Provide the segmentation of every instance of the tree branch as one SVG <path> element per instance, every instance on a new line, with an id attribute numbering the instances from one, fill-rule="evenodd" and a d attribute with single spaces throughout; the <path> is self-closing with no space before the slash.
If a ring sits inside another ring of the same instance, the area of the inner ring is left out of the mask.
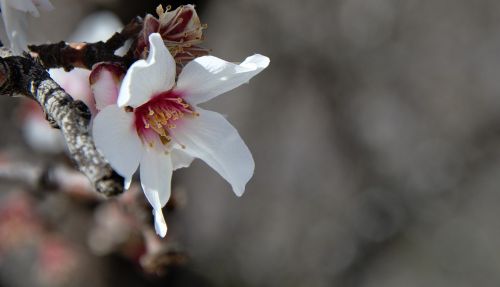
<path id="1" fill-rule="evenodd" d="M 82 101 L 75 101 L 54 81 L 50 77 L 48 73 L 41 64 L 26 54 L 24 57 L 14 56 L 0 58 L 0 95 L 21 95 L 26 96 L 38 102 L 54 127 L 59 127 L 66 141 L 70 155 L 76 164 L 79 170 L 87 176 L 97 191 L 108 196 L 123 193 L 123 178 L 116 173 L 97 150 L 89 130 L 90 114 L 87 106 Z"/>
<path id="2" fill-rule="evenodd" d="M 116 33 L 105 42 L 100 41 L 95 43 L 67 43 L 62 41 L 54 44 L 30 45 L 28 48 L 35 53 L 45 68 L 58 68 L 62 67 L 67 71 L 71 70 L 76 67 L 83 68 L 91 70 L 93 65 L 100 62 L 111 62 L 120 63 L 127 67 L 134 63 L 133 55 L 129 53 L 123 57 L 115 55 L 116 50 L 125 45 L 126 41 L 130 39 L 135 39 L 142 28 L 143 24 L 142 18 L 136 17 L 119 32 Z M 133 47 L 128 51 L 133 51 Z"/>

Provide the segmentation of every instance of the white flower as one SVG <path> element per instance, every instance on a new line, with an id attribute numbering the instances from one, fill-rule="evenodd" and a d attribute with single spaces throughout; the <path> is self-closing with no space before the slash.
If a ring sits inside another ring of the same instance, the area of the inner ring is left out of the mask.
<path id="1" fill-rule="evenodd" d="M 26 13 L 28 13 L 35 17 L 39 17 L 39 10 L 49 11 L 53 9 L 53 7 L 49 0 L 0 0 L 0 6 L 5 29 L 10 42 L 12 51 L 17 54 L 20 54 L 27 49 L 27 41 L 26 36 L 27 32 L 26 21 Z"/>
<path id="2" fill-rule="evenodd" d="M 253 174 L 254 162 L 250 152 L 234 127 L 220 114 L 199 108 L 198 105 L 245 83 L 269 65 L 269 59 L 261 55 L 252 55 L 239 65 L 233 64 L 212 56 L 206 56 L 197 58 L 186 65 L 175 82 L 176 73 L 175 62 L 158 33 L 149 35 L 150 49 L 148 59 L 135 62 L 129 69 L 122 82 L 116 105 L 109 105 L 96 115 L 93 126 L 93 133 L 96 144 L 115 170 L 128 182 L 140 164 L 141 185 L 147 198 L 154 210 L 156 232 L 162 237 L 166 235 L 167 228 L 161 209 L 168 201 L 170 194 L 170 186 L 172 171 L 179 168 L 188 166 L 194 158 L 202 159 L 232 185 L 233 190 L 239 197 L 243 194 L 245 186 Z M 96 97 L 113 93 L 112 85 L 99 85 L 110 89 L 94 90 Z"/>

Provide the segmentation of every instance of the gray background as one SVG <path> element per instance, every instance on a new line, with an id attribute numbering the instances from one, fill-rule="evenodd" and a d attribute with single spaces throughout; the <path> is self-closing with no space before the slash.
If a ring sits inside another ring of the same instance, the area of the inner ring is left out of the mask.
<path id="1" fill-rule="evenodd" d="M 174 192 L 184 195 L 187 203 L 167 218 L 169 234 L 181 243 L 190 255 L 190 268 L 216 286 L 496 286 L 500 283 L 500 27 L 500 2 L 488 0 L 469 1 L 465 0 L 323 0 L 300 1 L 292 0 L 213 0 L 202 3 L 201 21 L 208 24 L 205 46 L 211 48 L 215 56 L 237 62 L 256 52 L 271 57 L 271 65 L 247 85 L 217 98 L 204 106 L 227 115 L 248 145 L 256 161 L 255 174 L 242 198 L 237 198 L 224 180 L 200 161 L 174 175 Z M 36 21 L 44 32 L 54 28 L 54 23 L 68 22 L 46 36 L 53 41 L 69 35 L 75 22 L 89 12 L 103 7 L 125 15 L 133 14 L 124 1 L 52 1 L 58 9 Z M 11 125 L 1 125 L 3 133 L 16 132 Z M 144 4 L 151 13 L 157 3 Z M 2 98 L 2 107 L 15 100 Z"/>

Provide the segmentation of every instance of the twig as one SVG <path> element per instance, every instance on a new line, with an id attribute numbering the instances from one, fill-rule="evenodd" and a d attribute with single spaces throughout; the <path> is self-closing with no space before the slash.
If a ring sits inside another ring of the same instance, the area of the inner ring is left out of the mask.
<path id="1" fill-rule="evenodd" d="M 21 184 L 38 191 L 55 190 L 62 191 L 79 197 L 83 197 L 91 199 L 98 199 L 97 194 L 92 192 L 93 188 L 85 176 L 81 173 L 62 164 L 44 164 L 44 165 L 27 162 L 5 160 L 7 161 L 0 161 L 0 179 L 4 181 L 8 181 Z"/>
<path id="2" fill-rule="evenodd" d="M 97 150 L 89 131 L 90 115 L 88 107 L 80 101 L 73 100 L 49 75 L 42 65 L 27 54 L 23 56 L 13 56 L 0 58 L 0 95 L 21 95 L 31 98 L 40 104 L 52 125 L 60 128 L 68 147 L 70 155 L 76 164 L 79 170 L 87 176 L 96 190 L 101 193 L 108 196 L 123 193 L 123 178 L 116 173 Z"/>
<path id="3" fill-rule="evenodd" d="M 132 53 L 129 53 L 123 57 L 115 55 L 115 51 L 121 47 L 130 39 L 135 39 L 142 28 L 143 24 L 142 18 L 136 17 L 119 32 L 115 33 L 112 37 L 105 42 L 100 41 L 95 43 L 71 43 L 61 42 L 52 44 L 36 45 L 31 45 L 28 47 L 39 59 L 45 68 L 57 68 L 62 67 L 67 71 L 77 67 L 88 69 L 90 70 L 94 64 L 105 61 L 110 62 L 120 63 L 126 67 L 130 66 L 134 61 Z M 130 51 L 135 49 L 131 46 Z"/>

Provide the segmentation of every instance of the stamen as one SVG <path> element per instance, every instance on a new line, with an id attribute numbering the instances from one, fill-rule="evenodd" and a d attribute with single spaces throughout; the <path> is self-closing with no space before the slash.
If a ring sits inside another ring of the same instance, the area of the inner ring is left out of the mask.
<path id="1" fill-rule="evenodd" d="M 157 5 L 156 12 L 157 13 L 159 17 L 163 16 L 163 15 L 165 12 L 161 4 L 158 7 Z M 167 12 L 168 10 L 168 5 L 167 7 Z"/>
<path id="2" fill-rule="evenodd" d="M 180 145 L 183 149 L 187 147 L 173 137 L 170 131 L 177 127 L 176 121 L 182 119 L 187 115 L 192 116 L 200 116 L 196 111 L 178 95 L 169 91 L 154 97 L 147 103 L 133 110 L 136 117 L 136 127 L 139 135 L 145 143 L 152 147 L 157 142 L 165 146 L 169 145 L 173 141 Z M 149 137 L 157 133 L 158 141 Z M 156 133 L 146 132 L 145 129 L 150 129 Z"/>
<path id="3" fill-rule="evenodd" d="M 146 118 L 147 117 L 142 117 L 142 120 L 145 128 L 148 129 L 150 128 L 150 125 Z"/>
<path id="4" fill-rule="evenodd" d="M 161 141 L 163 145 L 167 145 L 170 141 L 166 136 L 161 136 L 160 138 L 160 142 Z"/>
<path id="5" fill-rule="evenodd" d="M 177 20 L 177 19 L 173 21 L 177 21 L 176 22 L 167 29 L 165 33 L 169 33 L 180 25 L 183 21 L 183 20 L 184 19 L 180 18 Z M 172 34 L 171 37 L 173 36 Z"/>

